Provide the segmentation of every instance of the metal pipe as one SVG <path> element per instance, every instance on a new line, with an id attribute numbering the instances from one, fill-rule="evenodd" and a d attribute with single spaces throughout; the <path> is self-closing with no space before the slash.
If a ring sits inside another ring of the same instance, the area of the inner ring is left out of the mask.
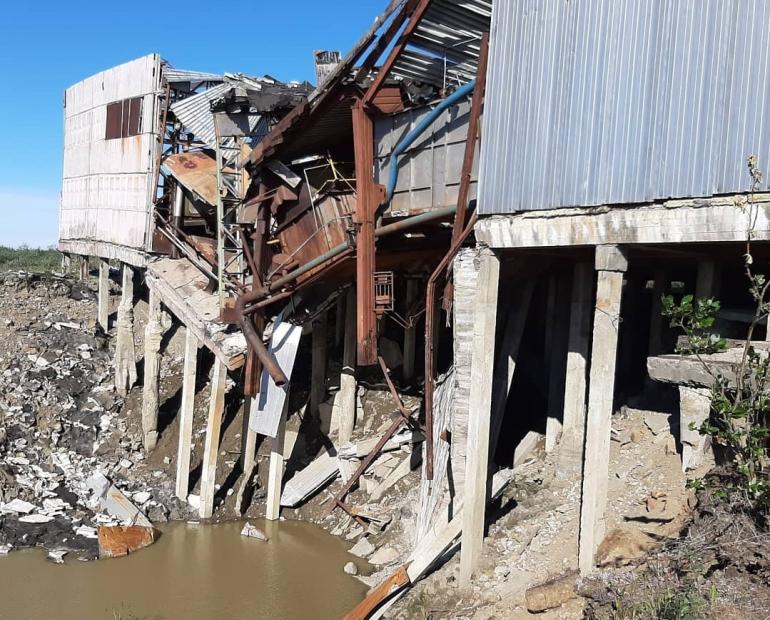
<path id="1" fill-rule="evenodd" d="M 433 318 L 435 303 L 435 289 L 438 278 L 458 251 L 472 230 L 477 218 L 477 212 L 474 211 L 467 226 L 453 243 L 428 280 L 426 290 L 425 341 L 425 369 L 424 376 L 425 385 L 424 389 L 426 460 L 426 479 L 430 481 L 433 477 L 433 396 L 434 352 L 433 329 Z"/>
<path id="2" fill-rule="evenodd" d="M 444 99 L 401 140 L 396 146 L 391 154 L 389 162 L 390 168 L 386 194 L 385 204 L 389 203 L 392 198 L 398 178 L 398 157 L 421 135 L 429 128 L 440 114 L 463 98 L 472 93 L 475 87 L 476 80 L 474 79 L 456 90 L 450 95 Z"/>
<path id="3" fill-rule="evenodd" d="M 239 324 L 249 345 L 253 347 L 256 354 L 275 383 L 280 386 L 287 382 L 287 378 L 273 357 L 266 349 L 250 318 L 249 314 L 255 309 L 247 307 L 261 301 L 277 290 L 315 268 L 354 247 L 354 243 L 349 240 L 334 247 L 283 277 L 271 282 L 265 286 L 252 290 L 237 297 L 235 309 Z M 457 206 L 452 206 L 430 212 L 423 213 L 375 230 L 375 236 L 381 236 L 405 230 L 410 227 L 447 216 L 455 212 Z"/>

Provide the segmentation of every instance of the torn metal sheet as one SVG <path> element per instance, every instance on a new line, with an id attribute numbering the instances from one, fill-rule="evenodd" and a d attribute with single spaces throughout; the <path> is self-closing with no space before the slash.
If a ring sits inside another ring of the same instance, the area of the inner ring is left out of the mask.
<path id="1" fill-rule="evenodd" d="M 169 156 L 163 161 L 162 168 L 165 173 L 173 177 L 187 190 L 191 192 L 210 205 L 216 205 L 217 197 L 217 177 L 216 162 L 213 157 L 203 152 L 187 152 Z"/>
<path id="2" fill-rule="evenodd" d="M 278 387 L 265 369 L 261 375 L 258 411 L 256 415 L 251 417 L 249 426 L 252 431 L 272 438 L 276 437 L 290 382 Z M 282 322 L 279 317 L 276 321 L 270 343 L 269 352 L 274 357 L 286 376 L 290 379 L 296 356 L 303 327 L 287 322 Z"/>

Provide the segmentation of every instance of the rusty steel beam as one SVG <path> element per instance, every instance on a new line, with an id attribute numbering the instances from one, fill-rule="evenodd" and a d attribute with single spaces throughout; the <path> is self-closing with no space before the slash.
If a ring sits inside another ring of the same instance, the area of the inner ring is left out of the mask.
<path id="1" fill-rule="evenodd" d="M 426 480 L 433 480 L 433 412 L 434 372 L 434 355 L 435 345 L 433 337 L 433 322 L 435 303 L 435 293 L 436 283 L 439 277 L 456 254 L 472 230 L 477 218 L 477 212 L 474 212 L 466 227 L 451 245 L 447 253 L 433 272 L 428 280 L 426 291 L 425 336 L 425 347 L 424 398 L 425 420 L 426 462 Z"/>
<path id="2" fill-rule="evenodd" d="M 384 83 L 395 62 L 405 47 L 409 38 L 422 19 L 425 13 L 431 4 L 431 0 L 419 0 L 416 6 L 415 6 L 405 27 L 386 60 L 380 68 L 374 80 L 362 99 L 363 104 L 366 106 L 370 105 L 379 90 Z"/>
<path id="3" fill-rule="evenodd" d="M 377 323 L 375 311 L 374 282 L 375 260 L 375 213 L 378 203 L 373 176 L 374 152 L 373 123 L 360 100 L 355 103 L 352 111 L 355 155 L 356 190 L 356 203 L 354 217 L 356 229 L 357 341 L 357 363 L 361 366 L 370 366 L 377 363 Z"/>
<path id="4" fill-rule="evenodd" d="M 391 23 L 387 30 L 380 37 L 372 50 L 364 60 L 355 77 L 355 81 L 363 80 L 374 67 L 376 62 L 388 46 L 408 17 L 411 15 L 418 0 L 408 0 L 404 5 L 401 10 Z"/>
<path id="5" fill-rule="evenodd" d="M 470 187 L 475 154 L 475 147 L 478 139 L 479 123 L 483 105 L 485 91 L 488 56 L 489 33 L 484 32 L 481 39 L 475 86 L 472 97 L 468 129 L 466 140 L 455 218 L 452 233 L 452 242 L 456 241 L 462 233 L 466 221 Z M 452 280 L 448 278 L 444 288 L 443 303 L 444 310 L 448 312 L 451 308 L 453 295 L 453 285 Z M 451 274 L 451 265 L 448 265 L 448 274 Z"/>

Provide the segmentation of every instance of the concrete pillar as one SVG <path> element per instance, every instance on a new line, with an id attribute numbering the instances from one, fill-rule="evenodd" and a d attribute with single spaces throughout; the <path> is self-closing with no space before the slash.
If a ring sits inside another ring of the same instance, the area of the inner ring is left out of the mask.
<path id="1" fill-rule="evenodd" d="M 628 265 L 626 254 L 622 248 L 612 245 L 596 247 L 597 290 L 594 316 L 585 447 L 585 456 L 582 492 L 579 553 L 579 566 L 582 573 L 588 573 L 594 569 L 596 551 L 605 534 L 605 512 L 607 500 L 611 429 L 621 302 L 624 274 Z"/>
<path id="2" fill-rule="evenodd" d="M 282 484 L 282 480 L 284 472 L 284 454 L 285 430 L 289 399 L 287 395 L 276 435 L 271 441 L 271 450 L 268 477 L 268 486 L 266 504 L 266 513 L 265 518 L 268 520 L 278 520 L 280 516 L 280 504 Z"/>
<path id="3" fill-rule="evenodd" d="M 589 350 L 590 346 L 594 270 L 590 263 L 576 263 L 573 270 L 572 293 L 571 297 L 566 376 L 565 375 L 563 418 L 563 434 L 559 452 L 561 470 L 572 473 L 581 469 L 582 453 L 585 433 L 586 395 Z"/>
<path id="4" fill-rule="evenodd" d="M 697 468 L 709 461 L 713 462 L 713 456 L 711 438 L 700 434 L 697 429 L 709 418 L 711 407 L 711 390 L 707 388 L 696 388 L 684 386 L 679 386 L 680 404 L 680 438 L 682 446 L 682 468 L 683 472 Z M 692 431 L 690 425 L 694 426 Z"/>
<path id="5" fill-rule="evenodd" d="M 197 370 L 198 339 L 188 327 L 186 333 L 183 377 L 182 398 L 179 414 L 179 434 L 176 475 L 176 496 L 185 501 L 189 491 L 189 477 L 194 411 L 194 405 Z"/>
<path id="6" fill-rule="evenodd" d="M 416 325 L 411 325 L 405 328 L 403 351 L 403 377 L 406 382 L 411 382 L 414 377 L 415 362 L 416 342 Z M 413 278 L 407 279 L 406 302 L 406 306 L 409 310 L 413 305 L 416 299 L 419 285 L 419 281 Z"/>
<path id="7" fill-rule="evenodd" d="M 164 329 L 160 298 L 156 292 L 151 287 L 149 297 L 148 321 L 145 329 L 144 358 L 144 370 L 142 416 L 143 441 L 146 452 L 153 450 L 156 445 L 158 436 L 157 428 L 159 405 L 159 386 L 160 350 Z"/>
<path id="8" fill-rule="evenodd" d="M 79 278 L 81 282 L 87 283 L 89 278 L 89 258 L 86 256 L 79 256 Z"/>
<path id="9" fill-rule="evenodd" d="M 109 328 L 108 320 L 109 318 L 109 303 L 110 299 L 109 280 L 109 262 L 103 259 L 99 259 L 98 284 L 98 296 L 97 319 L 98 323 L 106 333 Z"/>
<path id="10" fill-rule="evenodd" d="M 715 261 L 711 260 L 699 261 L 698 266 L 696 280 L 696 289 L 695 294 L 696 298 L 708 298 L 718 295 L 719 289 L 719 270 Z"/>
<path id="11" fill-rule="evenodd" d="M 342 445 L 349 441 L 355 426 L 357 403 L 356 393 L 357 387 L 355 374 L 356 362 L 356 352 L 355 289 L 351 287 L 348 291 L 345 300 L 345 313 L 346 319 L 344 339 L 343 364 L 340 379 L 340 388 L 336 396 L 336 408 L 339 413 L 338 445 Z"/>
<path id="12" fill-rule="evenodd" d="M 323 401 L 326 394 L 327 339 L 327 329 L 328 317 L 325 311 L 313 322 L 312 341 L 312 360 L 311 377 L 310 400 L 310 414 L 316 416 L 319 414 L 319 405 Z M 325 429 L 327 433 L 329 429 Z"/>
<path id="13" fill-rule="evenodd" d="M 251 418 L 257 415 L 259 404 L 259 396 L 253 397 L 246 396 L 243 403 L 242 424 L 241 449 L 242 478 L 237 495 L 235 509 L 237 513 L 242 514 L 245 512 L 245 508 L 244 503 L 246 495 L 246 491 L 253 479 L 257 466 L 256 453 L 257 433 L 251 429 Z"/>
<path id="14" fill-rule="evenodd" d="M 467 587 L 470 583 L 473 573 L 477 569 L 481 556 L 484 531 L 487 494 L 488 460 L 492 397 L 492 383 L 489 378 L 493 376 L 495 355 L 495 338 L 500 264 L 497 256 L 489 250 L 482 250 L 479 259 L 480 263 L 476 299 L 476 310 L 471 368 L 470 409 L 468 435 L 468 445 L 474 448 L 467 453 L 461 545 L 460 576 L 461 585 Z"/>
<path id="15" fill-rule="evenodd" d="M 566 279 L 560 274 L 553 274 L 549 280 L 546 329 L 546 353 L 549 372 L 545 451 L 549 453 L 553 451 L 562 434 L 562 423 L 566 368 L 568 319 L 569 296 Z"/>
<path id="16" fill-rule="evenodd" d="M 133 314 L 134 296 L 133 269 L 125 263 L 122 268 L 122 284 L 121 299 L 117 314 L 117 328 L 115 358 L 115 386 L 119 394 L 125 396 L 137 380 L 135 343 L 134 338 L 134 318 Z"/>
<path id="17" fill-rule="evenodd" d="M 200 497 L 200 518 L 210 518 L 213 514 L 216 477 L 216 468 L 222 420 L 224 411 L 227 373 L 227 366 L 217 357 L 214 366 L 211 387 L 210 403 L 206 430 L 201 480 Z"/>
<path id="18" fill-rule="evenodd" d="M 665 331 L 665 326 L 664 319 L 661 313 L 662 309 L 662 305 L 661 298 L 668 293 L 668 278 L 665 269 L 656 269 L 654 276 L 654 283 L 652 293 L 652 300 L 650 320 L 650 329 L 648 351 L 648 356 L 655 356 L 663 353 L 663 338 Z"/>

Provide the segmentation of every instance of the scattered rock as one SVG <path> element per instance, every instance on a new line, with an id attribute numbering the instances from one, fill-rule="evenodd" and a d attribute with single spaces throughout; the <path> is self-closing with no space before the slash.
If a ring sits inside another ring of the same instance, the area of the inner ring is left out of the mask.
<path id="1" fill-rule="evenodd" d="M 346 563 L 343 570 L 347 574 L 355 576 L 358 574 L 358 569 L 356 565 L 352 561 L 347 563 Z"/>
<path id="2" fill-rule="evenodd" d="M 265 533 L 259 529 L 248 522 L 244 526 L 241 532 L 241 536 L 253 538 L 266 542 L 269 540 Z"/>
<path id="3" fill-rule="evenodd" d="M 365 558 L 369 556 L 374 553 L 375 549 L 374 545 L 366 538 L 361 538 L 348 552 L 358 557 Z"/>
<path id="4" fill-rule="evenodd" d="M 390 564 L 399 559 L 399 553 L 392 547 L 383 547 L 376 550 L 369 558 L 369 563 L 376 565 L 381 565 Z"/>

